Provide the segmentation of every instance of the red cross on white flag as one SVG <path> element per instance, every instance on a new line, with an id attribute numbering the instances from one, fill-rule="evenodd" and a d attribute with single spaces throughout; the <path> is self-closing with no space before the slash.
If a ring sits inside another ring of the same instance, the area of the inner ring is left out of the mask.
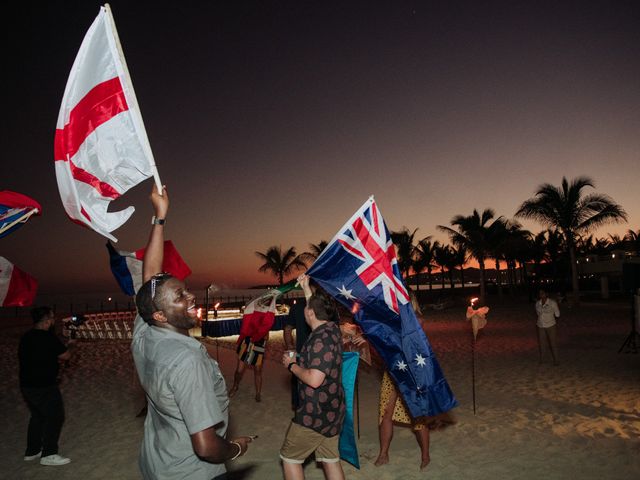
<path id="1" fill-rule="evenodd" d="M 118 212 L 107 212 L 109 203 L 154 174 L 159 185 L 155 164 L 133 88 L 119 44 L 114 22 L 108 7 L 101 7 L 99 14 L 87 32 L 73 65 L 65 90 L 58 118 L 54 146 L 56 176 L 63 205 L 68 216 L 75 222 L 93 229 L 113 241 L 117 241 L 110 233 L 127 221 L 134 211 L 132 205 Z"/>

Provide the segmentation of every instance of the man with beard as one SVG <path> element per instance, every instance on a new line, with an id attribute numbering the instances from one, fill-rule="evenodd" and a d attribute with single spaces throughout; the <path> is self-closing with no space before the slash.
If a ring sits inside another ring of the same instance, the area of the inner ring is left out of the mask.
<path id="1" fill-rule="evenodd" d="M 244 455 L 252 438 L 245 435 L 228 442 L 225 438 L 228 424 L 228 397 L 225 382 L 216 361 L 209 357 L 204 345 L 189 336 L 189 331 L 196 323 L 195 297 L 186 287 L 183 281 L 161 272 L 163 259 L 164 226 L 169 204 L 166 189 L 160 195 L 155 186 L 150 197 L 156 214 L 152 219 L 152 229 L 144 256 L 143 271 L 143 285 L 137 293 L 136 302 L 138 310 L 131 347 L 140 382 L 147 396 L 148 408 L 139 463 L 144 479 L 165 479 L 186 478 L 197 480 L 226 479 L 225 462 Z"/>
<path id="2" fill-rule="evenodd" d="M 309 455 L 314 452 L 316 461 L 322 463 L 325 478 L 333 480 L 344 479 L 338 447 L 346 406 L 341 374 L 342 364 L 342 339 L 339 326 L 331 320 L 335 313 L 335 307 L 328 297 L 318 292 L 313 293 L 309 285 L 309 277 L 303 273 L 298 279 L 307 299 L 304 315 L 311 332 L 300 353 L 298 360 L 286 351 L 282 358 L 282 363 L 299 381 L 298 392 L 299 404 L 287 431 L 280 455 L 286 480 L 298 480 L 304 478 L 303 465 Z"/>

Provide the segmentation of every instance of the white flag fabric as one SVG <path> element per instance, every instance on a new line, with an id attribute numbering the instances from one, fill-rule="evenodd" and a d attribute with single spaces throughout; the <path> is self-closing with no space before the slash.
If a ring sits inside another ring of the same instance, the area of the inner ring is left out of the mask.
<path id="1" fill-rule="evenodd" d="M 18 268 L 5 258 L 0 256 L 0 307 L 19 306 L 28 306 L 32 305 L 38 288 L 38 283 L 35 278 Z"/>
<path id="2" fill-rule="evenodd" d="M 110 233 L 127 221 L 134 211 L 132 206 L 117 212 L 107 212 L 109 203 L 131 188 L 153 175 L 153 157 L 124 58 L 120 52 L 114 22 L 109 10 L 102 6 L 99 14 L 87 32 L 73 65 L 66 86 L 57 122 L 54 149 L 56 177 L 63 205 L 68 216 L 75 222 L 90 228 L 113 241 L 117 241 Z"/>

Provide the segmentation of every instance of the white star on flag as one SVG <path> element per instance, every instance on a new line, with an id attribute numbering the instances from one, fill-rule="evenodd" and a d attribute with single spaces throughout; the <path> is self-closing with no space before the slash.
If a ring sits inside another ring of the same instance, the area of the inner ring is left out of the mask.
<path id="1" fill-rule="evenodd" d="M 416 354 L 415 360 L 417 364 L 417 365 L 422 367 L 426 366 L 426 358 L 421 355 L 422 354 Z"/>
<path id="2" fill-rule="evenodd" d="M 401 360 L 397 362 L 396 366 L 398 370 L 405 371 L 407 368 L 407 364 L 403 361 Z"/>
<path id="3" fill-rule="evenodd" d="M 345 286 L 343 284 L 342 287 L 339 289 L 338 290 L 340 294 L 346 298 L 346 299 L 351 300 L 355 299 L 356 297 L 353 296 L 352 293 L 353 290 L 347 290 Z"/>

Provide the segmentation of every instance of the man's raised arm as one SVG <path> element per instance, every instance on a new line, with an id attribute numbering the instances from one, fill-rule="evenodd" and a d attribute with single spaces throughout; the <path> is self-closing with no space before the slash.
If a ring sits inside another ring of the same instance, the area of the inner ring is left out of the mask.
<path id="1" fill-rule="evenodd" d="M 150 199 L 154 209 L 154 216 L 152 219 L 152 227 L 143 260 L 143 283 L 148 281 L 155 274 L 162 272 L 163 257 L 164 249 L 164 226 L 169 206 L 169 201 L 165 185 L 161 195 L 154 183 Z"/>

